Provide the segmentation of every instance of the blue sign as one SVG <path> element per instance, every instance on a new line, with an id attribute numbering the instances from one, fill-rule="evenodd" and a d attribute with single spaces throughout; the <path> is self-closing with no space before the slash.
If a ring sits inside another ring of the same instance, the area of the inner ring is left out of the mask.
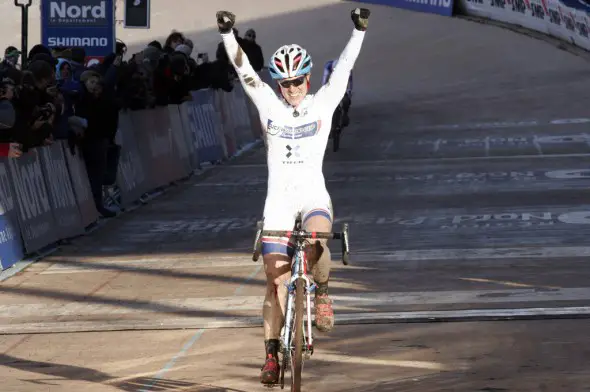
<path id="1" fill-rule="evenodd" d="M 570 8 L 571 8 L 588 12 L 590 12 L 590 3 L 589 5 L 586 1 L 578 0 L 562 0 L 559 2 Z"/>
<path id="2" fill-rule="evenodd" d="M 193 99 L 187 107 L 189 121 L 194 139 L 198 147 L 197 151 L 200 162 L 216 161 L 222 159 L 224 154 L 223 148 L 218 139 L 216 129 L 219 125 L 216 119 L 214 93 L 212 90 L 200 90 L 191 92 Z"/>
<path id="3" fill-rule="evenodd" d="M 12 184 L 10 172 L 5 158 L 0 161 L 0 271 L 9 268 L 15 263 L 23 258 L 24 252 L 17 215 L 18 201 L 14 194 Z"/>
<path id="4" fill-rule="evenodd" d="M 8 215 L 0 215 L 0 271 L 9 268 L 24 257 L 23 247 L 17 223 L 9 218 Z"/>
<path id="5" fill-rule="evenodd" d="M 447 16 L 453 16 L 453 0 L 355 0 L 358 2 L 384 5 L 426 13 L 432 13 Z"/>
<path id="6" fill-rule="evenodd" d="M 115 22 L 115 7 L 114 0 L 42 0 L 41 7 L 41 26 L 42 44 L 50 48 L 57 47 L 83 47 L 86 52 L 87 58 L 93 58 L 100 59 L 114 52 L 116 43 Z"/>

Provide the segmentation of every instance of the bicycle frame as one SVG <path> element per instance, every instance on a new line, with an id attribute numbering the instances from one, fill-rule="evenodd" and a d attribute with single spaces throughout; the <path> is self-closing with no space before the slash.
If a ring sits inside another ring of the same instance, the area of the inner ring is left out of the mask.
<path id="1" fill-rule="evenodd" d="M 312 318 L 311 317 L 311 293 L 315 291 L 316 285 L 312 278 L 307 273 L 308 266 L 307 257 L 304 250 L 305 240 L 298 240 L 296 246 L 292 264 L 290 281 L 286 283 L 288 291 L 288 296 L 285 315 L 285 320 L 282 339 L 281 340 L 283 347 L 283 355 L 291 356 L 291 352 L 294 348 L 292 346 L 291 341 L 293 326 L 293 314 L 294 310 L 293 306 L 295 298 L 296 283 L 297 279 L 302 279 L 306 282 L 305 291 L 306 302 L 307 328 L 304 328 L 306 345 L 305 349 L 307 357 L 314 353 L 313 352 Z"/>

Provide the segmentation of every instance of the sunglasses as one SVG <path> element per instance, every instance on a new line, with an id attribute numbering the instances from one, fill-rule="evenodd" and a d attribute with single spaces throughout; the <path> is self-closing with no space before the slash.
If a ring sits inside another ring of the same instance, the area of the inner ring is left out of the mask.
<path id="1" fill-rule="evenodd" d="M 303 84 L 305 80 L 305 76 L 301 76 L 301 77 L 295 79 L 289 80 L 284 80 L 278 83 L 284 88 L 288 88 L 293 85 L 293 86 L 298 87 Z"/>

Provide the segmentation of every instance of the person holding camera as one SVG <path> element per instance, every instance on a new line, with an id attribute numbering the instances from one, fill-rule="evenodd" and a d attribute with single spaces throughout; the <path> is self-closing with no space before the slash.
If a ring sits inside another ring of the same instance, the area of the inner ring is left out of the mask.
<path id="1" fill-rule="evenodd" d="M 16 111 L 16 119 L 14 133 L 15 141 L 21 143 L 24 153 L 33 148 L 51 144 L 53 139 L 52 135 L 56 118 L 60 115 L 61 109 L 55 102 L 55 96 L 51 96 L 55 77 L 55 71 L 50 63 L 38 60 L 31 63 L 27 71 L 23 72 L 22 84 L 16 88 L 16 95 L 13 103 Z"/>

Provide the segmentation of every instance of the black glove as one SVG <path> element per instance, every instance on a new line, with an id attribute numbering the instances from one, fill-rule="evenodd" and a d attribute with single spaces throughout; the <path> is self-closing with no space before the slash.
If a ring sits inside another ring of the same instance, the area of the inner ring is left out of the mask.
<path id="1" fill-rule="evenodd" d="M 235 15 L 228 11 L 217 11 L 216 15 L 218 27 L 220 33 L 225 34 L 229 33 L 232 29 L 235 23 Z"/>
<path id="2" fill-rule="evenodd" d="M 370 15 L 370 11 L 368 9 L 364 8 L 357 8 L 351 11 L 351 17 L 357 30 L 364 31 L 367 29 L 368 23 L 368 19 Z"/>

